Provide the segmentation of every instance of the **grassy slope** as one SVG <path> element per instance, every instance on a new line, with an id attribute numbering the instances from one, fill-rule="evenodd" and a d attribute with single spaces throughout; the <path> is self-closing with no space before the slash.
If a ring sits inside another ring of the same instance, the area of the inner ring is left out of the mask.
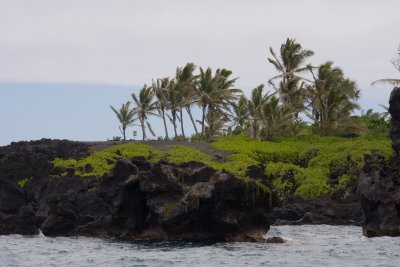
<path id="1" fill-rule="evenodd" d="M 292 139 L 284 139 L 277 142 L 262 142 L 250 139 L 245 136 L 232 136 L 219 139 L 211 145 L 217 149 L 232 152 L 228 162 L 218 162 L 211 159 L 208 155 L 193 147 L 181 146 L 172 147 L 165 152 L 161 152 L 154 148 L 137 142 L 115 146 L 93 154 L 86 158 L 79 161 L 73 159 L 65 160 L 57 159 L 53 161 L 55 167 L 75 169 L 76 174 L 83 176 L 96 176 L 100 177 L 112 170 L 116 159 L 124 157 L 143 156 L 153 162 L 163 159 L 176 163 L 191 161 L 198 161 L 220 170 L 224 169 L 244 178 L 248 166 L 261 163 L 266 165 L 266 174 L 272 177 L 275 185 L 283 195 L 290 182 L 285 178 L 289 173 L 299 185 L 295 194 L 306 198 L 312 198 L 336 188 L 343 187 L 350 181 L 356 178 L 356 169 L 363 166 L 363 155 L 374 149 L 379 149 L 388 159 L 392 152 L 389 138 L 377 137 L 366 138 L 368 137 L 350 139 L 334 137 L 321 137 L 311 136 L 296 140 Z M 339 182 L 333 185 L 328 183 L 329 178 L 336 175 Z"/>

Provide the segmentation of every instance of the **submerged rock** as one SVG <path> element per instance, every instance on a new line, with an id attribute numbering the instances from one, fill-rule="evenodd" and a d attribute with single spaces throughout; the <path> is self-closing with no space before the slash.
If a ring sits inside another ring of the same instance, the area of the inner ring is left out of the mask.
<path id="1" fill-rule="evenodd" d="M 365 164 L 359 175 L 358 191 L 360 195 L 363 215 L 364 219 L 363 228 L 363 234 L 368 237 L 383 236 L 400 236 L 400 88 L 393 88 L 389 102 L 390 106 L 389 111 L 391 115 L 391 121 L 392 125 L 391 132 L 392 145 L 395 152 L 394 156 L 389 162 L 385 162 L 384 157 L 374 150 L 370 155 L 365 155 Z"/>
<path id="2" fill-rule="evenodd" d="M 284 243 L 288 242 L 284 239 L 280 237 L 274 236 L 275 237 L 271 237 L 266 240 L 266 243 L 277 243 L 275 244 Z"/>
<path id="3" fill-rule="evenodd" d="M 44 140 L 37 142 L 28 142 L 14 144 L 0 149 L 0 234 L 36 234 L 40 229 L 46 236 L 64 236 L 79 235 L 101 237 L 114 237 L 127 240 L 142 239 L 169 240 L 195 240 L 259 242 L 265 241 L 262 236 L 269 230 L 268 214 L 272 205 L 272 193 L 260 180 L 252 179 L 242 180 L 227 172 L 215 170 L 203 164 L 193 162 L 177 165 L 166 162 L 150 163 L 142 158 L 124 159 L 118 160 L 113 171 L 103 177 L 79 177 L 70 172 L 66 176 L 60 176 L 49 161 L 55 157 L 67 158 L 72 157 L 80 157 L 87 154 L 87 146 L 67 141 Z M 29 177 L 22 186 L 17 183 L 24 177 Z"/>

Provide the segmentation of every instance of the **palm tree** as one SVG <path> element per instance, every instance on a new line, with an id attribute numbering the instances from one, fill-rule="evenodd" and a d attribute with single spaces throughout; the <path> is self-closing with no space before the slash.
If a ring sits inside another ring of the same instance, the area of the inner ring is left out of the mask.
<path id="1" fill-rule="evenodd" d="M 168 85 L 168 91 L 167 95 L 168 99 L 168 105 L 167 107 L 169 111 L 170 109 L 171 115 L 171 116 L 167 115 L 172 124 L 174 129 L 175 139 L 176 140 L 178 136 L 177 131 L 177 120 L 179 120 L 178 112 L 180 111 L 182 97 L 181 96 L 179 90 L 177 90 L 176 81 L 174 80 L 170 80 L 170 82 Z"/>
<path id="2" fill-rule="evenodd" d="M 205 124 L 206 112 L 210 111 L 221 117 L 226 118 L 227 116 L 225 112 L 229 111 L 230 105 L 231 102 L 239 98 L 237 94 L 242 92 L 241 90 L 233 88 L 235 82 L 238 78 L 230 79 L 232 71 L 224 69 L 217 69 L 214 76 L 212 72 L 211 68 L 207 68 L 205 72 L 200 66 L 200 73 L 196 88 L 196 93 L 197 97 L 196 102 L 202 110 L 202 118 L 201 122 L 202 128 L 202 136 L 204 136 Z"/>
<path id="3" fill-rule="evenodd" d="M 233 126 L 235 130 L 235 132 L 242 132 L 247 128 L 245 123 L 249 120 L 249 116 L 248 99 L 243 95 L 242 94 L 237 102 L 232 102 L 233 120 Z"/>
<path id="4" fill-rule="evenodd" d="M 228 118 L 224 117 L 221 118 L 220 116 L 210 110 L 208 110 L 208 111 L 205 118 L 205 122 L 207 126 L 205 126 L 205 135 L 206 139 L 211 140 L 215 137 L 218 136 L 222 135 L 224 130 L 226 131 L 225 126 L 225 124 L 228 120 Z"/>
<path id="5" fill-rule="evenodd" d="M 136 105 L 137 106 L 133 109 L 134 113 L 139 119 L 142 131 L 142 139 L 143 141 L 147 139 L 146 133 L 146 129 L 145 122 L 149 130 L 152 135 L 155 136 L 150 124 L 147 120 L 149 115 L 160 116 L 153 111 L 157 111 L 157 102 L 153 101 L 154 96 L 154 92 L 152 88 L 145 85 L 140 91 L 138 97 L 132 92 L 132 97 Z"/>
<path id="6" fill-rule="evenodd" d="M 280 98 L 283 104 L 287 107 L 292 109 L 296 118 L 298 117 L 298 113 L 302 111 L 304 108 L 304 100 L 305 88 L 303 87 L 304 83 L 303 81 L 299 87 L 300 79 L 300 78 L 293 76 L 292 77 L 288 77 L 288 78 L 285 82 L 281 81 L 279 85 L 279 92 Z"/>
<path id="7" fill-rule="evenodd" d="M 116 115 L 118 119 L 121 124 L 121 126 L 119 126 L 119 129 L 123 136 L 123 139 L 126 140 L 126 129 L 130 124 L 136 120 L 134 111 L 129 108 L 131 103 L 130 101 L 129 101 L 124 104 L 123 103 L 121 107 L 118 112 L 113 106 L 109 106 Z"/>
<path id="8" fill-rule="evenodd" d="M 280 74 L 270 79 L 269 83 L 274 86 L 273 81 L 276 79 L 282 79 L 285 83 L 291 77 L 297 77 L 300 79 L 305 79 L 297 75 L 300 73 L 308 70 L 310 66 L 302 66 L 307 58 L 311 57 L 315 53 L 312 51 L 303 49 L 300 43 L 296 43 L 296 39 L 287 38 L 286 43 L 281 45 L 279 59 L 272 47 L 268 48 L 273 58 L 268 58 L 268 61 L 273 64 L 276 69 Z"/>
<path id="9" fill-rule="evenodd" d="M 278 75 L 271 78 L 268 82 L 280 95 L 283 104 L 293 109 L 296 117 L 299 111 L 301 111 L 304 107 L 303 92 L 302 85 L 298 85 L 301 80 L 310 81 L 307 79 L 299 76 L 299 74 L 312 68 L 311 65 L 304 66 L 305 61 L 315 53 L 310 50 L 303 49 L 300 43 L 296 43 L 295 39 L 287 38 L 286 43 L 281 45 L 279 58 L 271 46 L 270 51 L 272 58 L 268 58 L 268 60 L 275 68 L 279 73 Z M 277 79 L 281 80 L 278 87 L 273 83 Z"/>
<path id="10" fill-rule="evenodd" d="M 153 81 L 152 84 L 152 88 L 157 99 L 157 108 L 160 116 L 162 117 L 165 131 L 165 137 L 167 141 L 169 138 L 167 126 L 165 116 L 166 116 L 165 112 L 168 107 L 168 87 L 170 82 L 169 78 L 164 78 L 162 79 L 157 79 L 157 81 Z"/>
<path id="11" fill-rule="evenodd" d="M 334 67 L 332 62 L 328 62 L 319 66 L 317 75 L 315 76 L 313 72 L 314 84 L 307 87 L 307 100 L 308 104 L 305 112 L 308 117 L 314 121 L 322 135 L 331 135 L 340 123 L 349 118 L 352 112 L 360 107 L 356 102 L 359 98 L 360 91 L 358 90 L 354 81 L 344 77 L 344 73 L 340 68 Z"/>
<path id="12" fill-rule="evenodd" d="M 198 107 L 199 105 L 202 110 L 202 114 L 201 127 L 202 125 L 201 133 L 203 137 L 204 135 L 204 129 L 205 125 L 204 124 L 206 113 L 207 106 L 213 101 L 212 96 L 212 95 L 216 89 L 217 85 L 217 79 L 212 75 L 212 71 L 211 68 L 207 68 L 205 72 L 200 66 L 200 71 L 199 80 L 196 87 L 197 101 Z"/>
<path id="13" fill-rule="evenodd" d="M 180 110 L 180 114 L 181 130 L 183 138 L 185 138 L 183 123 L 183 108 L 185 108 L 190 118 L 195 130 L 196 134 L 198 133 L 191 111 L 191 106 L 194 101 L 194 89 L 195 81 L 197 77 L 193 75 L 193 73 L 196 67 L 194 63 L 187 63 L 184 68 L 177 68 L 175 78 L 176 84 L 176 88 L 179 92 L 179 96 L 181 97 L 180 102 L 181 105 Z"/>
<path id="14" fill-rule="evenodd" d="M 265 103 L 271 95 L 268 95 L 268 93 L 264 94 L 264 84 L 260 84 L 260 85 L 253 89 L 252 92 L 251 97 L 248 101 L 248 104 L 247 104 L 249 112 L 249 116 L 251 121 L 250 124 L 250 137 L 254 138 L 258 138 L 259 130 L 261 126 L 262 114 L 262 109 Z"/>
<path id="15" fill-rule="evenodd" d="M 279 134 L 284 134 L 289 125 L 291 121 L 292 115 L 292 111 L 287 107 L 283 105 L 279 104 L 279 99 L 275 96 L 273 96 L 267 99 L 262 107 L 262 114 L 263 128 L 261 134 L 266 140 L 271 141 L 275 139 Z"/>
<path id="16" fill-rule="evenodd" d="M 380 79 L 373 82 L 372 85 L 379 84 L 387 84 L 395 86 L 400 86 L 400 79 Z M 398 52 L 398 58 L 395 58 L 390 61 L 396 69 L 400 72 L 400 47 L 399 45 Z"/>

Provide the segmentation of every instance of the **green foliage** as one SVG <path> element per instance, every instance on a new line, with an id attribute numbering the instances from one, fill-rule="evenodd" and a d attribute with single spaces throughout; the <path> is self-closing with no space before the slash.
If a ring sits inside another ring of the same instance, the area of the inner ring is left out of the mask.
<path id="1" fill-rule="evenodd" d="M 168 161 L 172 163 L 177 163 L 195 161 L 204 163 L 209 165 L 213 163 L 212 159 L 206 154 L 194 148 L 185 146 L 176 146 L 172 148 L 171 148 L 165 153 L 164 158 Z"/>
<path id="2" fill-rule="evenodd" d="M 219 166 L 219 168 L 238 175 L 242 177 L 244 177 L 248 166 L 255 165 L 259 163 L 258 161 L 244 154 L 233 154 L 228 157 L 229 162 L 221 163 Z M 218 166 L 213 166 L 216 167 L 218 170 Z"/>
<path id="3" fill-rule="evenodd" d="M 372 116 L 368 117 L 362 117 L 362 120 L 365 125 L 368 129 L 370 135 L 388 135 L 390 128 L 390 122 L 385 119 L 384 117 L 378 116 Z"/>
<path id="4" fill-rule="evenodd" d="M 391 144 L 390 139 L 382 136 L 350 138 L 310 136 L 305 136 L 294 139 L 290 138 L 282 139 L 276 142 L 262 142 L 243 136 L 230 136 L 218 139 L 213 145 L 214 148 L 234 152 L 230 157 L 230 162 L 224 163 L 224 166 L 227 170 L 240 175 L 244 175 L 247 166 L 261 163 L 266 165 L 266 175 L 273 178 L 273 182 L 282 198 L 291 193 L 306 198 L 313 198 L 337 188 L 344 188 L 351 180 L 356 179 L 356 171 L 363 166 L 363 159 L 365 154 L 369 154 L 372 149 L 379 149 L 388 159 L 392 154 Z M 336 175 L 339 180 L 335 183 L 331 183 L 330 177 Z"/>
<path id="5" fill-rule="evenodd" d="M 96 152 L 81 160 L 67 159 L 68 160 L 57 159 L 53 161 L 54 166 L 64 170 L 73 169 L 78 176 L 94 176 L 101 177 L 112 170 L 118 158 L 130 158 L 136 156 L 143 156 L 153 162 L 163 159 L 176 164 L 192 161 L 201 162 L 217 170 L 225 170 L 237 175 L 246 182 L 246 171 L 249 165 L 265 164 L 266 168 L 265 172 L 267 176 L 271 178 L 281 198 L 292 194 L 307 198 L 314 198 L 338 188 L 344 188 L 352 181 L 357 178 L 357 170 L 363 166 L 364 155 L 369 154 L 371 150 L 378 149 L 387 159 L 393 154 L 389 138 L 381 136 L 371 136 L 352 138 L 309 136 L 298 137 L 297 139 L 289 138 L 281 139 L 275 142 L 264 142 L 249 138 L 245 135 L 222 137 L 212 144 L 214 148 L 231 152 L 227 162 L 215 162 L 211 157 L 195 148 L 184 146 L 176 146 L 163 153 L 153 148 L 136 142 L 115 146 L 100 152 Z M 257 185 L 262 192 L 267 192 L 269 188 L 261 183 Z"/>
<path id="6" fill-rule="evenodd" d="M 116 160 L 120 158 L 131 158 L 137 156 L 142 156 L 151 161 L 157 161 L 162 158 L 162 153 L 152 147 L 134 142 L 132 143 L 117 145 L 99 152 L 94 152 L 89 156 L 80 160 L 70 159 L 65 160 L 57 158 L 52 161 L 54 167 L 64 169 L 64 170 L 71 169 L 75 170 L 75 174 L 83 177 L 92 176 L 100 177 L 109 172 L 114 168 Z"/>
<path id="7" fill-rule="evenodd" d="M 24 188 L 27 182 L 32 180 L 32 177 L 28 178 L 25 178 L 18 181 L 18 186 L 22 189 Z"/>
<path id="8" fill-rule="evenodd" d="M 190 138 L 190 141 L 193 142 L 200 141 L 204 140 L 204 137 L 200 134 L 192 134 Z"/>
<path id="9" fill-rule="evenodd" d="M 295 144 L 291 145 L 286 145 L 282 142 L 268 142 L 258 141 L 254 139 L 251 139 L 243 135 L 238 136 L 230 136 L 222 138 L 217 140 L 217 142 L 213 143 L 213 147 L 222 150 L 232 151 L 233 152 L 254 160 L 255 162 L 259 162 L 264 163 L 272 161 L 273 162 L 284 162 L 288 163 L 297 161 L 299 157 L 300 153 L 304 148 L 303 146 L 299 147 L 299 146 Z"/>

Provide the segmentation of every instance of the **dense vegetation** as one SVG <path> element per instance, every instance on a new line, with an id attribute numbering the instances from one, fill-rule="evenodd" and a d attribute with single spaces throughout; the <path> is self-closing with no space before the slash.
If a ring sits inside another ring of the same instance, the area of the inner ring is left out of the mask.
<path id="1" fill-rule="evenodd" d="M 293 39 L 288 38 L 277 54 L 271 47 L 269 61 L 276 69 L 277 75 L 268 80 L 269 91 L 265 85 L 261 84 L 254 88 L 248 98 L 235 85 L 237 78 L 232 78 L 232 71 L 225 69 L 198 68 L 191 62 L 177 69 L 173 78 L 161 78 L 152 81 L 151 86 L 144 85 L 138 95 L 132 94 L 133 102 L 124 103 L 119 110 L 111 107 L 121 124 L 120 131 L 126 140 L 126 128 L 137 121 L 142 131 L 142 139 L 147 140 L 147 131 L 156 136 L 148 120 L 149 116 L 156 116 L 162 119 L 165 132 L 164 140 L 187 140 L 183 117 L 185 113 L 190 118 L 195 134 L 191 137 L 191 141 L 208 140 L 216 141 L 211 145 L 216 149 L 230 151 L 228 161 L 222 162 L 214 160 L 206 154 L 192 147 L 176 146 L 163 153 L 151 147 L 138 143 L 123 144 L 93 154 L 82 160 L 65 160 L 57 159 L 53 161 L 54 166 L 65 171 L 64 176 L 71 172 L 81 176 L 93 176 L 100 177 L 111 171 L 117 159 L 124 157 L 142 156 L 151 161 L 155 162 L 162 159 L 176 164 L 189 161 L 198 161 L 219 170 L 226 170 L 245 180 L 247 167 L 252 165 L 264 164 L 266 176 L 271 179 L 281 198 L 291 195 L 297 195 L 306 198 L 313 198 L 337 189 L 344 189 L 357 179 L 357 171 L 363 164 L 363 156 L 376 149 L 388 159 L 392 152 L 388 136 L 389 124 L 389 112 L 377 113 L 372 110 L 362 112 L 360 116 L 355 116 L 354 111 L 360 108 L 357 102 L 360 96 L 360 91 L 354 81 L 345 76 L 343 71 L 330 62 L 315 66 L 306 62 L 314 55 L 313 51 L 304 48 Z M 195 120 L 192 109 L 197 106 L 201 112 L 201 119 Z M 384 79 L 374 82 L 396 84 L 400 81 L 396 79 Z M 167 125 L 168 121 L 173 125 L 174 137 L 170 138 Z M 400 71 L 400 58 L 392 61 L 393 65 Z"/>
<path id="2" fill-rule="evenodd" d="M 348 183 L 356 179 L 356 171 L 363 165 L 363 156 L 373 149 L 378 149 L 387 159 L 392 153 L 390 139 L 383 137 L 363 137 L 353 138 L 331 137 L 307 136 L 299 139 L 287 138 L 273 142 L 256 140 L 243 135 L 218 138 L 212 145 L 214 148 L 231 152 L 227 162 L 222 162 L 214 160 L 204 153 L 192 147 L 176 146 L 163 153 L 151 147 L 136 142 L 119 145 L 93 154 L 81 160 L 70 159 L 66 160 L 57 159 L 53 161 L 54 166 L 65 171 L 64 175 L 68 174 L 68 170 L 74 170 L 76 174 L 84 177 L 89 176 L 101 177 L 113 169 L 116 159 L 126 157 L 142 156 L 153 162 L 163 159 L 173 163 L 195 161 L 202 162 L 216 169 L 228 171 L 235 174 L 240 178 L 246 179 L 246 167 L 257 164 L 263 164 L 266 168 L 266 175 L 272 180 L 282 198 L 289 194 L 293 194 L 308 198 L 312 198 L 339 188 L 345 188 Z"/>

